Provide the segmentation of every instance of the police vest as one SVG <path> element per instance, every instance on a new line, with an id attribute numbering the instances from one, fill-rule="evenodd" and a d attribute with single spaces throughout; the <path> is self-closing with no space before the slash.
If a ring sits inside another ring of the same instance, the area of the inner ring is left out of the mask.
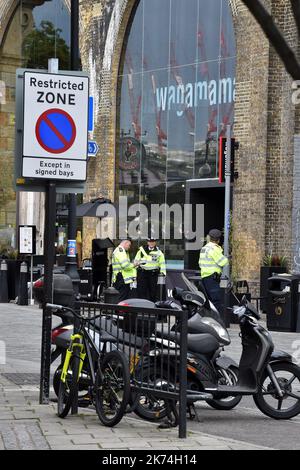
<path id="1" fill-rule="evenodd" d="M 141 265 L 141 268 L 145 270 L 159 270 L 162 274 L 166 275 L 166 271 L 165 258 L 163 252 L 158 248 L 156 248 L 152 250 L 146 251 L 144 247 L 140 247 L 135 258 L 135 261 L 139 261 L 142 260 L 146 263 Z"/>
<path id="2" fill-rule="evenodd" d="M 212 275 L 216 273 L 220 274 L 224 266 L 228 264 L 228 259 L 223 255 L 223 251 L 221 247 L 215 243 L 209 242 L 201 249 L 200 253 L 199 262 L 199 266 L 201 270 L 201 277 L 204 278 Z"/>
<path id="3" fill-rule="evenodd" d="M 135 280 L 136 276 L 136 270 L 134 266 L 130 261 L 129 254 L 123 247 L 119 246 L 113 251 L 112 262 L 112 282 L 115 282 L 118 274 L 121 273 L 125 284 L 130 284 Z"/>

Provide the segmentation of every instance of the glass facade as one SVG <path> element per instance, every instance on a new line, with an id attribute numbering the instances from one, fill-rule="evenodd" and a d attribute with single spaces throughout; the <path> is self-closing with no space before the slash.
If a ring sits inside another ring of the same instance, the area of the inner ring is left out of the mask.
<path id="1" fill-rule="evenodd" d="M 225 134 L 226 125 L 233 123 L 235 88 L 235 71 L 236 53 L 232 17 L 228 0 L 139 0 L 127 32 L 119 74 L 119 114 L 117 152 L 117 196 L 130 194 L 132 200 L 149 204 L 184 204 L 186 181 L 192 179 L 218 178 L 218 138 Z M 183 267 L 184 240 L 167 240 L 168 222 L 173 230 L 175 221 L 161 219 L 161 246 L 165 251 L 170 266 Z"/>

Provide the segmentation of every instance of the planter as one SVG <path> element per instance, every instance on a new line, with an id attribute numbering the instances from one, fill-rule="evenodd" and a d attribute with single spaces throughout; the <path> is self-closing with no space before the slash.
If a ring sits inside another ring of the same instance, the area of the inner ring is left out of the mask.
<path id="1" fill-rule="evenodd" d="M 267 312 L 267 304 L 268 284 L 268 278 L 272 276 L 274 272 L 275 273 L 285 273 L 287 268 L 286 267 L 274 266 L 262 266 L 260 270 L 260 297 L 266 297 L 260 301 L 260 306 L 261 310 L 265 313 Z"/>
<path id="2" fill-rule="evenodd" d="M 20 272 L 20 267 L 23 260 L 20 260 L 6 259 L 7 264 L 8 268 L 7 275 L 8 273 L 8 295 L 9 301 L 11 300 L 15 300 L 15 299 L 18 295 L 19 286 Z M 28 270 L 29 272 L 29 265 L 27 261 Z"/>
<path id="3" fill-rule="evenodd" d="M 65 266 L 67 259 L 67 255 L 63 254 L 57 254 L 56 256 L 56 260 L 57 266 Z"/>

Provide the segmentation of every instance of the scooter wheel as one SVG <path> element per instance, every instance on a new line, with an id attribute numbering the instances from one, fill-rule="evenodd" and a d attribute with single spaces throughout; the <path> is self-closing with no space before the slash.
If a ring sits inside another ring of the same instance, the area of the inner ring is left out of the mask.
<path id="1" fill-rule="evenodd" d="M 206 400 L 207 404 L 213 408 L 219 410 L 225 410 L 223 411 L 234 409 L 240 402 L 243 396 L 236 396 L 234 397 L 227 397 L 223 399 L 212 399 Z M 238 380 L 238 368 L 232 366 L 226 370 L 226 375 L 227 373 L 228 378 L 223 374 L 221 370 L 219 370 L 221 377 L 219 383 L 223 385 L 227 385 L 232 386 L 236 385 Z"/>
<path id="2" fill-rule="evenodd" d="M 264 372 L 261 379 L 259 389 L 257 394 L 253 396 L 254 402 L 261 412 L 274 419 L 289 419 L 297 416 L 300 412 L 300 369 L 296 364 L 290 363 L 276 363 L 271 365 L 273 371 L 284 395 L 280 398 L 276 391 L 267 371 Z"/>

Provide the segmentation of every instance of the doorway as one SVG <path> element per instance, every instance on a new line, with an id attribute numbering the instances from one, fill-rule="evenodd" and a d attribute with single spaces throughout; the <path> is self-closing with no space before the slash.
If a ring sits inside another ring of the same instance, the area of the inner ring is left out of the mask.
<path id="1" fill-rule="evenodd" d="M 212 228 L 217 228 L 223 231 L 224 223 L 225 186 L 225 185 L 215 180 L 195 180 L 187 181 L 186 188 L 186 203 L 195 206 L 198 204 L 204 204 L 204 235 L 205 237 Z M 198 260 L 199 262 L 199 250 L 185 250 L 185 269 L 190 269 L 199 270 Z M 194 231 L 196 227 L 196 214 L 193 210 L 192 222 Z"/>

